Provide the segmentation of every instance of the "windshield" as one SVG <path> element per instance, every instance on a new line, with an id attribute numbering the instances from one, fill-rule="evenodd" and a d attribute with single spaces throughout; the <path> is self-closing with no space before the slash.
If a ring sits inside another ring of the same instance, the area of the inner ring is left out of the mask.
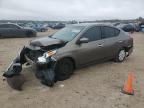
<path id="1" fill-rule="evenodd" d="M 74 39 L 75 36 L 79 34 L 84 27 L 82 26 L 70 26 L 66 27 L 57 32 L 53 35 L 50 37 L 58 39 L 65 41 L 72 41 L 70 40 Z"/>

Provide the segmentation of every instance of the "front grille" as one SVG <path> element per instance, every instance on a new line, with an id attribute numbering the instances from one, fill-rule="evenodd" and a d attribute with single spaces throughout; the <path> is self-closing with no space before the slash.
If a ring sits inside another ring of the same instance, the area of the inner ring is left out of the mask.
<path id="1" fill-rule="evenodd" d="M 29 50 L 26 54 L 28 57 L 30 59 L 35 62 L 36 62 L 38 57 L 42 56 L 44 52 L 37 50 Z"/>

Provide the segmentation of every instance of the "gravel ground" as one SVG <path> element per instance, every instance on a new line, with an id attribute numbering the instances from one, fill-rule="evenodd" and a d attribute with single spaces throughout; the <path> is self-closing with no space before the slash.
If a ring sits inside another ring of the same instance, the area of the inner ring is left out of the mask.
<path id="1" fill-rule="evenodd" d="M 144 104 L 144 56 L 144 34 L 140 33 L 135 33 L 131 35 L 135 38 L 134 39 L 135 46 L 133 54 L 122 63 L 117 63 L 110 61 L 103 63 L 76 70 L 74 75 L 70 79 L 56 83 L 54 87 L 50 88 L 41 84 L 38 79 L 36 79 L 33 73 L 31 68 L 24 66 L 22 72 L 26 77 L 26 82 L 23 87 L 23 91 L 20 92 L 12 89 L 7 85 L 6 81 L 4 81 L 2 76 L 3 72 L 7 67 L 16 55 L 19 49 L 24 45 L 28 43 L 32 38 L 26 38 L 4 39 L 0 39 L 0 74 L 1 78 L 0 83 L 0 105 L 4 108 L 143 108 Z M 129 71 L 133 72 L 134 78 L 133 84 L 135 95 L 133 96 L 126 95 L 121 93 L 120 91 L 127 77 Z M 38 36 L 43 36 L 55 32 L 51 30 L 49 32 L 43 33 L 39 33 Z"/>

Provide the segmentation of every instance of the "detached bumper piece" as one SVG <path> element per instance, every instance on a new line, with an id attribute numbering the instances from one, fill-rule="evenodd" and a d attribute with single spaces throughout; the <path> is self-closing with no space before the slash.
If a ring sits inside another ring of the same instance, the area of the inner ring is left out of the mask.
<path id="1" fill-rule="evenodd" d="M 3 75 L 5 77 L 10 78 L 16 75 L 20 75 L 20 73 L 22 69 L 22 65 L 20 63 L 16 63 L 15 60 L 13 62 L 7 70 Z"/>
<path id="2" fill-rule="evenodd" d="M 55 77 L 55 73 L 54 69 L 55 65 L 55 61 L 53 61 L 50 59 L 49 63 L 42 64 L 44 63 L 40 64 L 42 63 L 37 63 L 36 65 L 36 69 L 35 74 L 38 79 L 40 79 L 42 84 L 52 87 L 56 81 Z"/>
<path id="3" fill-rule="evenodd" d="M 4 73 L 3 76 L 7 78 L 7 82 L 11 88 L 12 87 L 14 89 L 18 90 L 22 90 L 22 85 L 23 85 L 25 81 L 25 78 L 22 74 L 21 76 L 22 64 L 25 63 L 25 59 L 23 57 L 24 51 L 24 47 L 19 54 L 17 56 L 12 62 Z"/>
<path id="4" fill-rule="evenodd" d="M 10 78 L 7 78 L 7 82 L 10 87 L 17 90 L 21 91 L 22 89 L 22 87 L 25 81 L 25 77 L 22 75 L 16 75 Z"/>
<path id="5" fill-rule="evenodd" d="M 7 69 L 4 73 L 3 76 L 7 78 L 10 78 L 16 75 L 20 75 L 22 68 L 22 63 L 23 65 L 26 61 L 26 59 L 24 57 L 25 51 L 25 47 L 22 48 L 22 49 L 14 59 Z"/>
<path id="6" fill-rule="evenodd" d="M 10 86 L 14 89 L 18 90 L 22 90 L 22 85 L 24 84 L 25 80 L 24 76 L 22 74 L 21 76 L 22 66 L 24 63 L 28 63 L 34 67 L 33 69 L 35 70 L 34 72 L 37 78 L 40 79 L 42 84 L 52 87 L 56 81 L 55 77 L 55 73 L 54 69 L 56 62 L 56 60 L 50 57 L 46 63 L 33 62 L 30 58 L 26 56 L 26 54 L 28 50 L 28 49 L 24 47 L 17 56 L 12 62 L 5 72 L 4 72 L 3 76 L 7 78 L 7 81 Z"/>

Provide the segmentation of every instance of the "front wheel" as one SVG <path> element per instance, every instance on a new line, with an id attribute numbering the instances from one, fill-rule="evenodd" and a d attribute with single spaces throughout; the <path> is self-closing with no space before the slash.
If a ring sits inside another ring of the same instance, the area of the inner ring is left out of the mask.
<path id="1" fill-rule="evenodd" d="M 124 61 L 126 57 L 126 53 L 125 49 L 121 49 L 121 51 L 120 49 L 115 58 L 116 63 L 117 62 L 123 62 Z"/>
<path id="2" fill-rule="evenodd" d="M 66 58 L 59 60 L 56 65 L 55 68 L 56 75 L 56 79 L 60 81 L 68 79 L 70 77 L 74 70 L 74 66 L 72 61 L 70 59 Z"/>

